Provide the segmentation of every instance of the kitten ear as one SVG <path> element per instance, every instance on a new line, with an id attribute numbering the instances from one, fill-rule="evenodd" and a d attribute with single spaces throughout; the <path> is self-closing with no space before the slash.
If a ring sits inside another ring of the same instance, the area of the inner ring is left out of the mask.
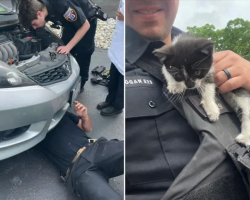
<path id="1" fill-rule="evenodd" d="M 163 62 L 164 62 L 171 59 L 173 57 L 170 53 L 169 51 L 169 47 L 164 46 L 164 47 L 157 49 L 153 51 L 153 54 L 157 57 Z"/>
<path id="2" fill-rule="evenodd" d="M 157 49 L 153 51 L 153 54 L 161 60 L 162 62 L 166 60 L 167 57 L 168 56 L 159 49 Z"/>
<path id="3" fill-rule="evenodd" d="M 213 53 L 214 49 L 214 43 L 212 41 L 208 40 L 206 44 L 204 44 L 202 48 L 200 50 L 201 53 L 207 55 L 205 56 L 209 56 Z"/>

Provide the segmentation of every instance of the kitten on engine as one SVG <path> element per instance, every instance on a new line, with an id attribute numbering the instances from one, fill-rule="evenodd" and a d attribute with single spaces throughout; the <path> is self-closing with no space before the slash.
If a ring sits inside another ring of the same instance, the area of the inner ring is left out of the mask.
<path id="1" fill-rule="evenodd" d="M 153 52 L 161 61 L 163 63 L 162 72 L 168 84 L 167 88 L 170 93 L 175 94 L 182 94 L 188 89 L 197 89 L 201 95 L 201 103 L 210 121 L 218 121 L 220 114 L 220 110 L 216 102 L 216 85 L 214 75 L 214 67 L 213 60 L 214 46 L 213 42 L 205 38 L 199 38 L 191 36 L 180 35 L 173 39 L 172 44 L 168 46 L 166 45 L 159 49 L 157 49 Z M 232 92 L 226 93 L 223 97 L 235 111 L 237 113 L 241 112 L 241 134 L 237 136 L 236 141 L 248 146 L 250 145 L 250 94 L 244 89 L 240 88 Z"/>

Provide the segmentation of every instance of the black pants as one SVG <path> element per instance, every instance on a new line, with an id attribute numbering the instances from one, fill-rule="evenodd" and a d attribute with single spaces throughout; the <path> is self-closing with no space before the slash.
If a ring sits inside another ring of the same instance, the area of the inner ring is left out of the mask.
<path id="1" fill-rule="evenodd" d="M 109 92 L 107 96 L 105 101 L 109 103 L 115 108 L 120 110 L 124 108 L 124 76 L 117 70 L 116 66 L 112 63 L 111 62 L 110 73 L 110 80 L 108 86 L 108 90 Z"/>
<path id="2" fill-rule="evenodd" d="M 104 138 L 100 138 L 97 142 L 93 144 L 83 152 L 74 165 L 72 169 L 72 172 L 67 183 L 68 188 L 75 191 L 77 194 L 85 200 L 120 200 L 123 198 L 117 193 L 116 193 L 108 183 L 108 181 L 110 178 L 118 176 L 124 173 L 123 170 L 124 160 L 123 151 L 124 145 L 123 141 L 119 141 L 115 140 L 108 141 Z"/>
<path id="3" fill-rule="evenodd" d="M 91 59 L 91 57 L 95 49 L 95 40 L 94 42 L 97 24 L 97 19 L 94 19 L 89 22 L 90 24 L 90 28 L 83 38 L 79 41 L 79 42 L 71 51 L 71 53 L 75 58 L 80 67 L 80 75 L 82 78 L 82 82 L 81 87 L 83 87 L 86 82 L 87 81 L 88 81 L 89 74 L 89 70 Z M 70 28 L 70 27 L 66 27 L 63 29 L 62 40 L 65 45 L 73 38 L 76 32 L 76 31 Z"/>
<path id="4" fill-rule="evenodd" d="M 124 174 L 124 141 L 113 140 L 109 141 L 104 138 L 100 138 L 99 140 L 90 146 L 88 146 L 78 159 L 74 165 L 73 164 L 72 172 L 67 183 L 68 189 L 77 194 L 84 200 L 120 200 L 122 199 L 121 195 L 114 191 L 112 187 L 109 184 L 109 179 Z M 61 166 L 62 162 L 70 167 L 72 159 L 67 159 L 73 150 L 74 151 L 73 155 L 76 155 L 78 149 L 75 145 L 75 142 L 69 140 L 65 140 L 65 133 L 55 132 L 51 132 L 49 136 L 40 144 L 40 148 L 44 153 L 53 163 L 57 165 L 58 169 L 62 169 Z M 73 132 L 68 131 L 68 137 L 72 137 Z M 82 146 L 85 146 L 87 140 L 82 140 Z M 79 142 L 81 142 L 81 137 L 79 137 L 77 143 L 77 147 L 79 146 Z M 60 171 L 64 174 L 66 174 L 66 171 Z M 56 137 L 56 143 L 53 142 Z M 70 141 L 70 145 L 68 145 L 69 141 Z"/>

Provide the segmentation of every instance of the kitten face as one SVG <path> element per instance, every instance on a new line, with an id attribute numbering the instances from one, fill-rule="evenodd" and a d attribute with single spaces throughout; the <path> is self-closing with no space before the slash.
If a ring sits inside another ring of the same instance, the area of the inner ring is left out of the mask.
<path id="1" fill-rule="evenodd" d="M 183 83 L 188 88 L 196 88 L 200 87 L 202 81 L 206 76 L 212 69 L 213 65 L 213 43 L 205 38 L 198 38 L 183 36 L 182 35 L 175 38 L 171 46 L 165 46 L 161 48 L 154 51 L 153 53 L 158 57 L 159 57 L 163 64 L 164 64 L 163 69 L 163 73 L 168 82 L 170 81 L 174 81 L 178 83 Z M 169 75 L 171 76 L 171 80 L 169 80 Z M 165 74 L 168 73 L 168 75 Z"/>

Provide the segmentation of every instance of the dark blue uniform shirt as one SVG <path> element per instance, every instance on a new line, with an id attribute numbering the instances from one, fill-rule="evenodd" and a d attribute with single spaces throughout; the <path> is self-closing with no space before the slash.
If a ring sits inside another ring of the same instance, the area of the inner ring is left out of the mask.
<path id="1" fill-rule="evenodd" d="M 162 89 L 163 85 L 160 81 L 138 67 L 136 62 L 145 58 L 153 65 L 160 64 L 158 59 L 152 53 L 153 50 L 162 46 L 164 42 L 151 42 L 142 37 L 137 32 L 126 26 L 126 78 L 125 82 L 126 90 L 126 196 L 126 200 L 153 200 L 160 199 L 164 194 L 184 167 L 192 158 L 199 146 L 200 142 L 198 136 L 185 120 L 163 94 Z M 172 34 L 172 38 L 182 31 L 173 27 Z"/>
<path id="2" fill-rule="evenodd" d="M 88 139 L 90 139 L 86 133 L 77 126 L 78 123 L 80 118 L 72 113 L 66 112 L 66 113 L 61 120 L 57 126 L 47 134 L 46 138 L 41 142 L 42 148 L 46 155 L 53 160 L 58 167 L 61 172 L 66 173 L 67 170 L 75 156 L 78 150 L 88 144 Z"/>
<path id="3" fill-rule="evenodd" d="M 75 30 L 77 31 L 78 29 L 82 27 L 86 20 L 91 18 L 95 15 L 95 11 L 89 3 L 88 0 L 39 0 L 39 1 L 44 3 L 48 11 L 48 16 L 46 17 L 46 21 L 51 21 L 54 23 L 58 21 L 61 22 L 63 27 L 70 27 Z"/>

